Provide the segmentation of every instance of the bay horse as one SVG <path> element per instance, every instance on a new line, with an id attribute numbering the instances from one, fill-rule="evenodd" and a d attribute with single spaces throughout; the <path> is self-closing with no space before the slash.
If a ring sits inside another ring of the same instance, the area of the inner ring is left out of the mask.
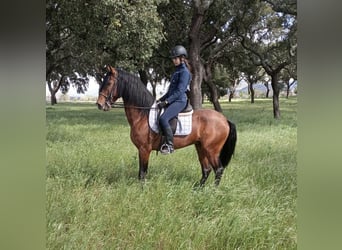
<path id="1" fill-rule="evenodd" d="M 155 100 L 153 96 L 141 81 L 139 77 L 125 71 L 108 66 L 108 71 L 99 89 L 99 95 L 96 103 L 99 109 L 105 111 L 110 111 L 111 105 L 116 102 L 118 98 L 122 98 L 127 119 L 131 129 L 130 134 L 131 140 L 137 148 L 139 153 L 139 172 L 138 176 L 140 180 L 145 180 L 148 168 L 149 157 L 152 150 L 158 150 L 161 142 L 161 135 L 151 130 L 148 121 L 149 112 Z M 196 148 L 202 171 L 202 177 L 199 182 L 200 187 L 204 185 L 212 169 L 215 171 L 215 185 L 219 184 L 224 170 L 230 161 L 234 153 L 237 136 L 235 124 L 226 119 L 224 115 L 214 110 L 206 109 L 196 109 L 192 115 L 192 131 L 189 135 L 183 136 L 174 136 L 174 148 L 179 149 L 194 144 Z"/>

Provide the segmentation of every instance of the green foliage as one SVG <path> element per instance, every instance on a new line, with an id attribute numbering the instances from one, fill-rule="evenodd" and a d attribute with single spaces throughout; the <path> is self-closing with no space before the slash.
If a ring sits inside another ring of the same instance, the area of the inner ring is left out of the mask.
<path id="1" fill-rule="evenodd" d="M 200 179 L 201 171 L 195 150 L 193 146 L 178 150 L 174 154 L 166 156 L 151 154 L 148 178 L 144 185 L 137 180 L 138 170 L 137 150 L 130 141 L 129 128 L 123 109 L 113 109 L 109 112 L 101 112 L 92 104 L 62 104 L 47 108 L 46 185 L 47 249 L 260 249 L 295 249 L 297 244 L 296 227 L 296 190 L 297 116 L 296 111 L 297 99 L 280 99 L 283 110 L 283 120 L 274 120 L 272 116 L 272 100 L 256 100 L 253 106 L 246 101 L 221 102 L 224 114 L 237 125 L 238 137 L 236 151 L 231 163 L 225 171 L 219 187 L 213 185 L 214 175 L 209 176 L 206 187 L 200 190 L 192 189 L 193 184 Z"/>
<path id="2" fill-rule="evenodd" d="M 227 89 L 230 85 L 234 85 L 234 79 L 230 79 L 232 78 L 230 74 L 228 69 L 223 65 L 221 64 L 219 64 L 215 66 L 213 74 L 213 82 L 216 86 L 218 90 L 219 96 L 223 96 L 227 94 Z"/>
<path id="3" fill-rule="evenodd" d="M 151 57 L 153 49 L 156 48 L 163 38 L 162 29 L 163 26 L 157 12 L 157 6 L 164 1 L 158 0 L 128 1 L 107 0 L 97 1 L 82 1 L 48 0 L 46 7 L 46 57 L 47 69 L 46 80 L 49 82 L 60 80 L 61 76 L 67 76 L 66 80 L 62 82 L 63 85 L 84 86 L 82 81 L 74 81 L 71 76 L 75 76 L 75 71 L 82 77 L 89 75 L 97 76 L 106 64 L 119 65 L 128 69 L 143 67 L 147 60 Z M 69 86 L 66 86 L 62 91 L 67 92 Z"/>
<path id="4" fill-rule="evenodd" d="M 230 78 L 236 77 L 229 82 L 235 82 L 246 68 L 261 64 L 269 72 L 284 63 L 295 69 L 296 45 L 296 1 L 280 1 L 276 0 L 264 1 L 226 1 L 222 0 L 210 1 L 145 0 L 140 1 L 130 0 L 123 1 L 115 0 L 85 1 L 48 0 L 46 4 L 46 43 L 47 81 L 57 83 L 62 76 L 66 76 L 62 83 L 62 92 L 67 92 L 70 86 L 76 87 L 81 93 L 87 88 L 87 75 L 95 76 L 99 82 L 102 78 L 104 66 L 110 64 L 125 68 L 131 71 L 145 70 L 145 72 L 154 72 L 149 77 L 153 85 L 162 78 L 168 79 L 173 70 L 173 66 L 169 58 L 169 49 L 178 44 L 183 44 L 190 52 L 190 48 L 196 52 L 192 53 L 193 66 L 198 67 L 193 78 L 194 89 L 200 89 L 202 82 L 202 67 L 209 65 L 208 69 L 217 62 L 230 70 Z M 190 37 L 191 28 L 199 30 L 194 37 Z M 245 49 L 241 48 L 239 39 L 244 39 Z M 210 79 L 210 73 L 205 70 L 206 77 Z M 195 65 L 195 61 L 201 62 L 201 66 Z M 194 94 L 200 94 L 200 90 Z"/>
<path id="5" fill-rule="evenodd" d="M 296 16 L 289 15 L 281 13 L 274 12 L 270 5 L 262 1 L 251 5 L 249 4 L 242 4 L 241 7 L 243 10 L 236 12 L 236 20 L 234 24 L 237 36 L 240 38 L 243 46 L 249 54 L 249 56 L 255 65 L 262 65 L 268 73 L 273 72 L 280 64 L 290 65 L 291 63 L 295 63 L 296 45 L 296 33 L 297 25 Z"/>
<path id="6" fill-rule="evenodd" d="M 152 56 L 153 49 L 156 48 L 163 39 L 162 30 L 163 26 L 157 11 L 157 6 L 164 1 L 146 0 L 141 1 L 106 1 L 106 8 L 110 9 L 108 14 L 110 21 L 110 23 L 106 34 L 102 34 L 106 36 L 105 49 L 106 54 L 104 55 L 108 64 L 119 65 L 123 66 L 128 69 L 133 69 L 135 70 L 143 67 L 145 62 Z"/>

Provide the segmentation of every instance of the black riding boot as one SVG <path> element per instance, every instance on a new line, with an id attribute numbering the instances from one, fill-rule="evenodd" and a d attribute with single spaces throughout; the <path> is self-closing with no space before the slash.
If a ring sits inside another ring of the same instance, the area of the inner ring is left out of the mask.
<path id="1" fill-rule="evenodd" d="M 166 139 L 165 143 L 161 145 L 160 152 L 163 154 L 170 154 L 174 152 L 173 141 L 173 133 L 171 127 L 167 127 L 163 129 L 164 134 Z"/>

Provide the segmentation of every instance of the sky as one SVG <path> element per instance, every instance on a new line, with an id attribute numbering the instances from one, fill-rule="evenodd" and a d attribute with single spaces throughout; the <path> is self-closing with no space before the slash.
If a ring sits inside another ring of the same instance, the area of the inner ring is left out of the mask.
<path id="1" fill-rule="evenodd" d="M 89 81 L 89 86 L 87 90 L 84 94 L 79 94 L 77 93 L 75 88 L 71 86 L 69 90 L 67 95 L 71 97 L 71 96 L 76 97 L 88 96 L 97 97 L 98 95 L 99 85 L 96 83 L 94 78 L 90 76 Z M 50 93 L 48 88 L 46 84 L 46 96 L 50 96 Z M 57 98 L 63 94 L 59 91 L 58 92 L 56 96 Z"/>
<path id="2" fill-rule="evenodd" d="M 67 94 L 70 97 L 83 97 L 85 96 L 98 97 L 99 85 L 98 85 L 93 77 L 90 77 L 89 80 L 89 86 L 87 90 L 84 94 L 79 94 L 77 93 L 75 88 L 71 86 Z M 159 97 L 164 93 L 166 92 L 168 85 L 162 84 L 158 84 L 157 87 L 156 91 L 157 93 L 157 97 Z M 46 84 L 46 96 L 50 96 L 50 93 L 48 88 Z M 62 94 L 59 90 L 56 95 L 57 98 L 59 98 Z M 148 89 L 151 91 L 152 88 L 151 87 L 149 83 L 148 85 Z"/>

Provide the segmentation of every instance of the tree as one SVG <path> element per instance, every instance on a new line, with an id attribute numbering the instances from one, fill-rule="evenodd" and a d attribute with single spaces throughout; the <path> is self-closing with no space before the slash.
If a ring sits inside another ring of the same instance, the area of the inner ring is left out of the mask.
<path id="1" fill-rule="evenodd" d="M 248 84 L 248 92 L 250 95 L 251 103 L 254 103 L 255 93 L 253 85 L 264 78 L 265 71 L 259 66 L 253 63 L 253 56 L 250 52 L 245 50 L 238 41 L 233 50 L 227 58 L 227 61 L 230 68 L 235 69 L 234 75 L 238 78 L 245 79 Z"/>
<path id="2" fill-rule="evenodd" d="M 227 76 L 225 70 L 222 65 L 214 65 L 210 63 L 209 63 L 205 65 L 206 76 L 206 80 L 205 82 L 208 87 L 208 89 L 207 94 L 209 99 L 213 104 L 216 111 L 221 112 L 222 112 L 222 109 L 220 104 L 218 100 L 219 100 L 220 96 L 226 92 L 226 91 L 223 90 L 225 85 L 227 85 L 228 81 L 227 80 Z M 214 71 L 213 75 L 212 71 Z M 211 68 L 214 67 L 214 69 Z"/>
<path id="3" fill-rule="evenodd" d="M 207 1 L 193 0 L 192 3 L 192 9 L 193 13 L 189 32 L 189 48 L 190 46 L 189 54 L 189 58 L 191 62 L 192 68 L 193 76 L 190 89 L 191 89 L 190 100 L 191 98 L 191 103 L 194 109 L 197 109 L 201 107 L 202 102 L 201 85 L 204 73 L 203 64 L 200 56 L 201 48 L 205 42 L 210 41 L 212 36 L 205 37 L 201 33 L 201 28 L 205 19 L 204 18 L 206 12 L 212 3 L 214 1 Z M 213 29 L 213 33 L 215 32 Z"/>
<path id="4" fill-rule="evenodd" d="M 81 1 L 51 0 L 46 2 L 46 81 L 51 94 L 51 104 L 56 104 L 57 102 L 55 95 L 60 88 L 65 92 L 69 90 L 70 85 L 77 88 L 77 92 L 82 93 L 87 89 L 88 79 L 87 75 L 88 69 L 88 60 L 94 57 L 94 42 L 91 38 L 94 33 L 94 27 L 97 27 L 96 22 L 91 22 L 97 11 L 97 6 L 93 2 Z"/>
<path id="5" fill-rule="evenodd" d="M 231 5 L 225 1 L 218 0 L 216 1 L 207 1 L 195 0 L 190 2 L 192 3 L 192 18 L 189 33 L 189 44 L 190 50 L 189 57 L 192 64 L 193 72 L 194 75 L 191 86 L 191 97 L 192 105 L 196 108 L 201 108 L 201 83 L 204 78 L 212 92 L 214 108 L 220 112 L 220 107 L 216 98 L 217 94 L 215 89 L 211 82 L 212 72 L 214 66 L 224 49 L 230 43 L 230 24 L 233 18 L 231 14 Z"/>
<path id="6" fill-rule="evenodd" d="M 289 65 L 283 69 L 283 70 L 280 77 L 282 81 L 283 81 L 286 86 L 286 99 L 287 97 L 288 99 L 291 86 L 297 82 L 297 71 L 296 69 L 297 65 L 298 64 L 294 63 L 290 65 Z"/>
<path id="7" fill-rule="evenodd" d="M 65 79 L 71 80 L 72 86 L 77 86 L 77 89 L 84 90 L 77 84 L 83 84 L 83 80 L 72 81 L 75 75 L 80 76 L 84 80 L 88 74 L 94 76 L 98 81 L 102 80 L 104 66 L 109 64 L 124 67 L 128 69 L 138 68 L 139 69 L 143 68 L 145 63 L 151 56 L 154 49 L 160 42 L 163 38 L 162 31 L 162 24 L 157 12 L 157 5 L 165 1 L 160 0 L 125 1 L 113 0 L 92 1 L 86 0 L 73 1 L 58 0 L 48 0 L 46 9 L 47 11 L 46 20 L 47 34 L 46 45 L 47 65 L 46 78 L 47 84 L 58 81 L 62 85 L 66 83 Z M 56 92 L 61 87 L 55 87 Z"/>
<path id="8" fill-rule="evenodd" d="M 206 82 L 215 109 L 220 110 L 217 98 L 217 87 L 213 82 L 213 70 L 217 63 L 229 65 L 223 61 L 227 58 L 227 46 L 229 51 L 241 50 L 236 43 L 237 38 L 243 46 L 247 56 L 245 60 L 235 60 L 242 64 L 250 59 L 255 66 L 261 66 L 271 77 L 275 91 L 274 112 L 275 117 L 280 117 L 279 108 L 279 94 L 278 79 L 280 72 L 284 66 L 293 63 L 296 52 L 296 2 L 292 0 L 281 1 L 281 0 L 250 1 L 196 0 L 179 1 L 171 0 L 162 13 L 166 36 L 166 43 L 168 49 L 177 43 L 181 43 L 189 48 L 189 55 L 193 77 L 191 84 L 191 102 L 195 109 L 201 107 L 202 101 L 202 82 Z M 184 38 L 184 30 L 188 30 L 188 43 Z M 238 77 L 231 82 L 238 82 Z M 164 45 L 162 51 L 166 51 Z"/>
<path id="9" fill-rule="evenodd" d="M 246 80 L 248 83 L 249 92 L 250 92 L 251 103 L 254 103 L 255 96 L 255 92 L 253 86 L 256 83 L 264 78 L 265 71 L 264 71 L 262 67 L 251 64 L 250 67 L 246 68 L 244 74 L 244 76 Z"/>
<path id="10" fill-rule="evenodd" d="M 229 89 L 229 102 L 231 102 L 231 100 L 234 94 L 236 85 L 238 84 L 238 76 L 231 70 L 233 69 L 221 64 L 218 63 L 215 67 L 213 73 L 213 83 L 216 87 L 218 91 L 218 98 L 226 94 L 227 94 L 227 89 Z M 211 95 L 209 91 L 209 96 Z M 213 97 L 209 98 L 212 99 Z"/>
<path id="11" fill-rule="evenodd" d="M 202 106 L 202 82 L 205 81 L 212 91 L 213 101 L 215 108 L 219 109 L 219 104 L 217 100 L 214 96 L 218 96 L 213 92 L 217 91 L 211 82 L 212 78 L 212 72 L 217 60 L 220 56 L 220 51 L 229 43 L 225 40 L 229 38 L 228 31 L 228 24 L 231 18 L 229 8 L 226 1 L 221 0 L 211 1 L 203 1 L 197 0 L 181 1 L 171 0 L 169 4 L 160 6 L 159 11 L 164 24 L 166 40 L 160 45 L 157 55 L 161 61 L 166 60 L 169 62 L 162 64 L 167 67 L 161 70 L 169 75 L 173 69 L 168 67 L 170 64 L 168 56 L 170 48 L 178 44 L 181 44 L 188 48 L 188 55 L 191 66 L 192 80 L 190 86 L 191 91 L 190 96 L 191 103 L 196 110 Z"/>
<path id="12" fill-rule="evenodd" d="M 258 66 L 262 66 L 265 71 L 271 78 L 271 84 L 273 91 L 273 112 L 274 118 L 280 119 L 279 98 L 280 89 L 279 76 L 281 71 L 296 60 L 296 18 L 292 16 L 274 12 L 266 3 L 261 2 L 261 4 L 249 5 L 245 5 L 243 9 L 234 23 L 235 29 L 238 36 L 241 40 L 241 45 L 250 53 L 253 58 L 253 63 Z"/>

